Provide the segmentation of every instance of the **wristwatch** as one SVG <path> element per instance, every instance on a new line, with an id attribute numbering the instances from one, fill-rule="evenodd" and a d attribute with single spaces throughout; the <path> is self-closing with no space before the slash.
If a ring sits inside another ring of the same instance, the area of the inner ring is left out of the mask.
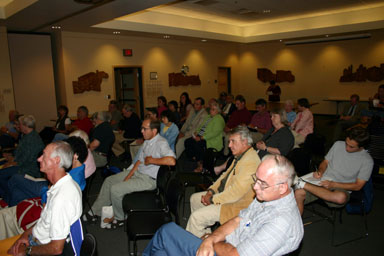
<path id="1" fill-rule="evenodd" d="M 28 245 L 30 246 L 26 247 L 26 255 L 29 256 L 32 250 L 32 245 Z"/>

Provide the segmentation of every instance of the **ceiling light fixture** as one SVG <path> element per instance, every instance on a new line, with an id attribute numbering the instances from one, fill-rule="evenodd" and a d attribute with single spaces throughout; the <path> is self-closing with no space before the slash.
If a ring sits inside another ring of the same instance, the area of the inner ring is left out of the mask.
<path id="1" fill-rule="evenodd" d="M 163 38 L 165 39 L 169 39 L 171 37 L 168 35 L 164 35 Z"/>
<path id="2" fill-rule="evenodd" d="M 329 37 L 329 35 L 325 35 L 325 37 Z"/>
<path id="3" fill-rule="evenodd" d="M 203 42 L 207 42 L 207 40 L 205 39 L 200 40 Z"/>
<path id="4" fill-rule="evenodd" d="M 51 26 L 52 29 L 61 29 L 61 26 Z"/>
<path id="5" fill-rule="evenodd" d="M 272 11 L 269 9 L 265 9 L 261 12 L 266 13 L 270 13 Z"/>
<path id="6" fill-rule="evenodd" d="M 284 41 L 285 45 L 296 45 L 303 44 L 320 43 L 324 42 L 341 41 L 345 40 L 364 39 L 372 37 L 370 33 L 366 33 L 364 34 L 355 34 L 339 36 L 336 36 L 324 38 L 317 38 L 300 40 L 290 41 Z"/>
<path id="7" fill-rule="evenodd" d="M 284 40 L 281 39 L 278 41 L 282 42 Z"/>
<path id="8" fill-rule="evenodd" d="M 118 35 L 116 34 L 120 34 L 120 31 L 114 31 L 113 34 Z"/>

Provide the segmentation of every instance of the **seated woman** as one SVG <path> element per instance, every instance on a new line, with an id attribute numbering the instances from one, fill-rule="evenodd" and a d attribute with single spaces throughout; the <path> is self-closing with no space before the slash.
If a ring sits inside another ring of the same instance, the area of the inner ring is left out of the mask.
<path id="1" fill-rule="evenodd" d="M 193 160 L 198 162 L 202 166 L 201 162 L 203 158 L 206 148 L 212 148 L 220 152 L 223 148 L 223 130 L 225 126 L 225 123 L 223 118 L 220 114 L 221 111 L 218 103 L 216 101 L 210 105 L 210 109 L 209 113 L 204 120 L 200 126 L 191 137 L 185 141 L 185 151 L 188 157 Z"/>
<path id="2" fill-rule="evenodd" d="M 183 92 L 180 96 L 180 107 L 179 111 L 181 119 L 180 122 L 181 126 L 185 122 L 190 112 L 193 108 L 191 101 L 187 92 Z"/>
<path id="3" fill-rule="evenodd" d="M 261 160 L 266 154 L 277 154 L 281 155 L 286 156 L 293 147 L 294 145 L 294 138 L 289 128 L 285 110 L 281 109 L 279 110 L 275 110 L 271 111 L 271 115 L 272 123 L 273 127 L 264 135 L 262 140 L 256 143 L 256 146 L 258 150 L 258 154 Z"/>
<path id="4" fill-rule="evenodd" d="M 378 91 L 374 96 L 373 98 L 370 98 L 371 103 L 372 107 L 377 108 L 384 108 L 384 84 L 383 84 L 378 87 Z"/>
<path id="5" fill-rule="evenodd" d="M 45 127 L 39 134 L 42 139 L 46 144 L 52 141 L 56 133 L 60 133 L 67 134 L 69 133 L 70 126 L 71 124 L 71 120 L 68 116 L 68 109 L 65 105 L 60 105 L 57 110 L 58 120 L 57 118 L 56 124 L 52 127 Z"/>
<path id="6" fill-rule="evenodd" d="M 166 110 L 161 113 L 161 118 L 160 135 L 166 139 L 171 149 L 175 152 L 175 145 L 176 139 L 179 133 L 179 130 L 172 117 L 171 112 L 170 110 Z"/>
<path id="7" fill-rule="evenodd" d="M 308 99 L 304 98 L 300 98 L 302 99 L 298 99 L 298 112 L 296 117 L 294 121 L 291 125 L 292 133 L 294 135 L 295 139 L 295 147 L 297 147 L 304 142 L 307 135 L 313 133 L 314 123 L 313 115 L 311 111 L 309 109 L 310 107 Z"/>
<path id="8" fill-rule="evenodd" d="M 178 103 L 175 101 L 173 100 L 168 103 L 168 107 L 171 112 L 171 115 L 174 123 L 179 126 L 180 122 L 181 119 L 180 114 L 178 111 Z"/>

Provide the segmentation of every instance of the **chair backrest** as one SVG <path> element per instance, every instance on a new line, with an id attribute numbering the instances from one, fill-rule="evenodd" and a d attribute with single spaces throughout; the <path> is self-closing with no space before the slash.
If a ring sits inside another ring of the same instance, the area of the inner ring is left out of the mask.
<path id="1" fill-rule="evenodd" d="M 84 240 L 81 247 L 80 255 L 83 256 L 92 256 L 96 255 L 97 242 L 95 237 L 92 234 L 88 233 L 84 236 Z"/>
<path id="2" fill-rule="evenodd" d="M 161 165 L 157 174 L 157 178 L 156 180 L 158 192 L 161 194 L 164 193 L 168 182 L 171 176 L 171 167 L 166 165 Z"/>
<path id="3" fill-rule="evenodd" d="M 175 223 L 180 224 L 179 216 L 178 212 L 179 206 L 183 192 L 183 186 L 179 179 L 175 178 L 171 178 L 168 183 L 166 193 L 165 192 L 166 202 L 168 207 L 170 211 L 174 214 L 175 218 Z"/>

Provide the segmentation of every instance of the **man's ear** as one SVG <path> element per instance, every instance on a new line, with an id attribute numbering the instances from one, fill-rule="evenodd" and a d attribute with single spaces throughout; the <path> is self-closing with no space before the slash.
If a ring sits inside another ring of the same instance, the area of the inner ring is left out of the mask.
<path id="1" fill-rule="evenodd" d="M 286 193 L 288 189 L 288 183 L 285 182 L 285 183 L 279 185 L 279 193 L 282 195 Z"/>
<path id="2" fill-rule="evenodd" d="M 55 156 L 53 159 L 54 163 L 59 165 L 60 164 L 60 160 L 61 160 L 59 156 Z"/>

